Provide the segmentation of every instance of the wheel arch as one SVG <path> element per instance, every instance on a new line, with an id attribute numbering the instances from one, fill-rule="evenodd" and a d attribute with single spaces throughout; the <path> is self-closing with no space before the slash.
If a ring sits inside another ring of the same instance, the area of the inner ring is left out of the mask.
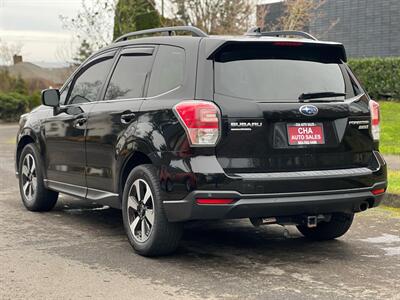
<path id="1" fill-rule="evenodd" d="M 146 154 L 142 151 L 135 151 L 129 155 L 123 164 L 119 175 L 118 189 L 121 200 L 125 183 L 132 169 L 140 165 L 147 164 L 153 164 L 152 159 L 151 161 L 150 156 Z"/>
<path id="2" fill-rule="evenodd" d="M 16 168 L 18 168 L 18 166 L 20 158 L 22 151 L 26 145 L 31 144 L 37 144 L 37 139 L 35 135 L 30 132 L 25 132 L 25 134 L 20 135 L 19 140 L 17 144 L 16 151 Z"/>

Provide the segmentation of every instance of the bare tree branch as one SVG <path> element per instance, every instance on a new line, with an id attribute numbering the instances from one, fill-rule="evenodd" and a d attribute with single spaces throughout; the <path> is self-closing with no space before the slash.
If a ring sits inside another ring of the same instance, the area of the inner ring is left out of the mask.
<path id="1" fill-rule="evenodd" d="M 241 34 L 247 30 L 252 22 L 252 18 L 254 15 L 256 4 L 256 0 L 169 0 L 172 8 L 172 15 L 176 16 L 184 24 L 195 26 L 211 34 Z"/>
<path id="2" fill-rule="evenodd" d="M 103 47 L 112 41 L 113 27 L 113 19 L 116 1 L 117 0 L 98 0 L 86 1 L 82 0 L 81 10 L 78 13 L 76 17 L 72 18 L 60 15 L 60 19 L 64 28 L 74 33 L 76 38 L 81 45 L 84 40 L 89 44 L 92 51 L 95 51 Z"/>
<path id="3" fill-rule="evenodd" d="M 12 65 L 13 63 L 13 56 L 16 55 L 20 55 L 23 47 L 23 43 L 8 43 L 0 39 L 0 64 L 8 65 Z"/>

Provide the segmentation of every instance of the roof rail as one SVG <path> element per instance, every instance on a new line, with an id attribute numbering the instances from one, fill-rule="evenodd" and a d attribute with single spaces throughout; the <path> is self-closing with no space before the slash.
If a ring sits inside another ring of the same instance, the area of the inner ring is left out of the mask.
<path id="1" fill-rule="evenodd" d="M 287 30 L 279 31 L 261 32 L 261 28 L 259 27 L 254 27 L 250 29 L 244 34 L 247 36 L 253 36 L 257 37 L 266 36 L 277 36 L 275 37 L 287 35 L 297 36 L 301 36 L 301 37 L 313 40 L 317 40 L 317 38 L 306 32 L 301 31 L 297 31 Z"/>
<path id="2" fill-rule="evenodd" d="M 172 27 L 166 27 L 150 29 L 133 32 L 125 34 L 115 40 L 114 43 L 116 43 L 122 41 L 126 41 L 128 38 L 137 36 L 144 35 L 159 33 L 166 33 L 170 36 L 172 36 L 174 32 L 181 31 L 191 32 L 193 37 L 207 37 L 208 35 L 204 32 L 198 28 L 193 26 L 176 26 Z"/>

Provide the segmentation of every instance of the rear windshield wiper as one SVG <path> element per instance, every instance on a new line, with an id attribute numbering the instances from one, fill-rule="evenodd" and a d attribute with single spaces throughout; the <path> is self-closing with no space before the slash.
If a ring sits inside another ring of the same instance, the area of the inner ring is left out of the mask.
<path id="1" fill-rule="evenodd" d="M 322 98 L 337 97 L 342 96 L 346 96 L 346 94 L 345 93 L 331 92 L 316 92 L 314 93 L 302 93 L 299 97 L 298 99 L 301 100 L 306 100 Z"/>

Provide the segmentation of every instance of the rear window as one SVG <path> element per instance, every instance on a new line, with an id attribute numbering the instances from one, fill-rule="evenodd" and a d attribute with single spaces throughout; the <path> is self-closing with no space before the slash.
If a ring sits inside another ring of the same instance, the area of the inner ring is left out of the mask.
<path id="1" fill-rule="evenodd" d="M 300 44 L 290 46 L 264 45 L 260 47 L 242 46 L 231 46 L 214 56 L 215 88 L 216 93 L 238 98 L 260 101 L 276 102 L 283 101 L 290 101 L 297 102 L 302 93 L 321 93 L 325 92 L 346 93 L 346 97 L 354 97 L 354 90 L 346 90 L 346 81 L 340 57 L 333 49 L 304 46 Z M 339 96 L 332 99 L 343 100 L 344 96 Z"/>

